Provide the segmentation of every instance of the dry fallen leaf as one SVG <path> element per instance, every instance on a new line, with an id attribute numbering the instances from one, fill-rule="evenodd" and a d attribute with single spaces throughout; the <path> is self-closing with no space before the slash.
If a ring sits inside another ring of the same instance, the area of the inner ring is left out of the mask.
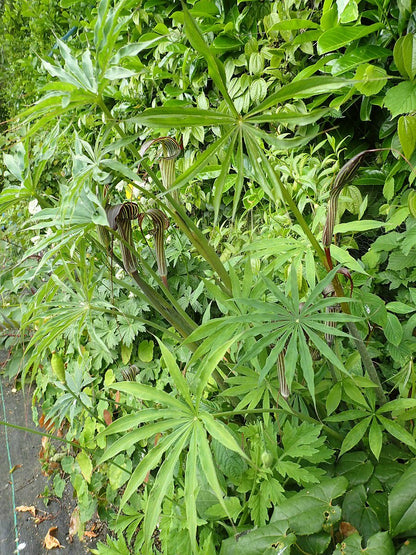
<path id="1" fill-rule="evenodd" d="M 69 527 L 69 536 L 71 542 L 72 538 L 79 532 L 81 526 L 80 513 L 78 505 L 73 511 L 71 515 Z"/>
<path id="2" fill-rule="evenodd" d="M 35 517 L 36 513 L 36 508 L 33 506 L 27 506 L 24 505 L 16 507 L 16 512 L 30 512 L 33 517 Z"/>
<path id="3" fill-rule="evenodd" d="M 339 530 L 343 538 L 346 538 L 359 531 L 351 524 L 348 522 L 342 521 L 339 526 Z"/>
<path id="4" fill-rule="evenodd" d="M 43 545 L 47 550 L 51 550 L 57 548 L 63 548 L 59 541 L 53 534 L 55 534 L 58 528 L 55 526 L 56 527 L 51 527 L 48 531 L 48 532 L 44 539 Z"/>
<path id="5" fill-rule="evenodd" d="M 110 412 L 106 409 L 103 412 L 103 417 L 106 424 L 108 427 L 112 422 L 112 416 Z"/>
<path id="6" fill-rule="evenodd" d="M 88 531 L 88 530 L 84 532 L 84 535 L 89 538 L 94 538 L 98 536 L 99 534 L 92 531 Z"/>
<path id="7" fill-rule="evenodd" d="M 19 464 L 15 465 L 10 469 L 9 474 L 10 474 L 14 473 L 17 469 L 22 468 L 23 465 L 22 464 Z"/>

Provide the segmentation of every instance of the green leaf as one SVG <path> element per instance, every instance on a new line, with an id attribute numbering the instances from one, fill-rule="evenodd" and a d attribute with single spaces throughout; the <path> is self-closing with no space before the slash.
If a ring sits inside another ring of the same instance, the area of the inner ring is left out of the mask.
<path id="1" fill-rule="evenodd" d="M 398 414 L 403 413 L 407 409 L 416 407 L 416 399 L 410 398 L 399 398 L 392 401 L 386 403 L 380 407 L 377 411 L 377 413 L 394 412 L 392 413 Z"/>
<path id="2" fill-rule="evenodd" d="M 351 70 L 358 65 L 373 60 L 379 60 L 391 56 L 391 50 L 374 45 L 364 45 L 366 46 L 361 46 L 343 55 L 334 62 L 330 64 L 332 75 L 339 75 Z"/>
<path id="3" fill-rule="evenodd" d="M 357 424 L 349 431 L 344 440 L 342 444 L 340 452 L 340 456 L 354 447 L 362 438 L 367 430 L 372 418 L 370 415 L 369 417 L 365 418 Z"/>
<path id="4" fill-rule="evenodd" d="M 403 329 L 399 320 L 395 315 L 389 312 L 387 315 L 387 322 L 384 328 L 384 333 L 388 341 L 397 347 L 401 343 L 403 336 Z"/>
<path id="5" fill-rule="evenodd" d="M 121 346 L 121 356 L 123 364 L 127 365 L 129 363 L 133 347 L 133 343 L 132 342 L 129 346 L 125 345 L 122 341 Z M 109 384 L 104 384 L 107 385 Z"/>
<path id="6" fill-rule="evenodd" d="M 158 473 L 155 481 L 146 503 L 145 514 L 143 524 L 144 540 L 147 547 L 149 550 L 149 545 L 160 514 L 162 502 L 167 492 L 172 486 L 172 479 L 174 470 L 180 456 L 188 441 L 192 429 L 189 427 L 184 432 L 182 436 L 168 453 Z"/>
<path id="7" fill-rule="evenodd" d="M 216 521 L 223 519 L 227 517 L 227 515 L 231 515 L 232 519 L 235 520 L 238 516 L 242 509 L 240 501 L 237 497 L 227 497 L 223 499 L 227 508 L 227 512 L 225 512 L 220 504 L 215 504 L 210 506 L 204 513 L 204 517 Z"/>
<path id="8" fill-rule="evenodd" d="M 373 419 L 370 427 L 369 436 L 369 444 L 370 448 L 377 460 L 379 459 L 380 454 L 382 446 L 382 430 L 378 423 L 377 423 L 376 419 Z"/>
<path id="9" fill-rule="evenodd" d="M 226 151 L 225 157 L 222 163 L 222 168 L 220 174 L 216 180 L 214 186 L 213 201 L 212 201 L 214 208 L 214 224 L 218 223 L 217 222 L 223 193 L 225 184 L 229 173 L 232 155 L 233 155 L 234 147 L 237 138 L 236 134 L 231 137 L 231 142 Z"/>
<path id="10" fill-rule="evenodd" d="M 202 396 L 209 379 L 221 360 L 222 360 L 226 352 L 237 339 L 238 336 L 234 336 L 231 340 L 222 345 L 203 360 L 198 369 L 197 377 L 198 379 L 198 383 L 196 391 L 196 406 L 198 410 L 202 397 Z"/>
<path id="11" fill-rule="evenodd" d="M 162 355 L 169 372 L 175 384 L 176 388 L 185 400 L 189 406 L 193 409 L 193 405 L 188 385 L 182 373 L 176 363 L 176 361 L 173 355 L 165 345 L 157 338 Z"/>
<path id="12" fill-rule="evenodd" d="M 279 30 L 287 31 L 311 28 L 318 29 L 319 25 L 311 20 L 297 19 L 286 19 L 277 23 L 276 23 L 269 28 L 268 32 Z"/>
<path id="13" fill-rule="evenodd" d="M 91 460 L 87 454 L 83 451 L 76 456 L 76 460 L 79 466 L 80 466 L 81 472 L 83 476 L 88 483 L 90 483 L 91 479 L 92 473 L 93 468 Z"/>
<path id="14" fill-rule="evenodd" d="M 367 542 L 367 546 L 365 550 L 366 555 L 395 555 L 396 551 L 391 538 L 388 532 L 378 532 L 370 537 Z M 363 553 L 362 549 L 360 552 Z"/>
<path id="15" fill-rule="evenodd" d="M 227 515 L 231 518 L 224 502 L 224 495 L 218 479 L 212 455 L 205 431 L 199 421 L 195 421 L 195 428 L 197 435 L 197 440 L 199 449 L 198 454 L 199 459 L 202 470 L 208 483 L 214 492 L 219 502 Z"/>
<path id="16" fill-rule="evenodd" d="M 215 457 L 215 461 L 220 471 L 236 485 L 240 485 L 243 474 L 248 470 L 248 466 L 243 457 L 238 453 L 227 448 L 220 442 L 214 438 L 211 440 L 211 447 Z"/>
<path id="17" fill-rule="evenodd" d="M 184 495 L 186 515 L 187 525 L 192 546 L 194 552 L 197 552 L 196 543 L 197 521 L 197 516 L 196 499 L 198 491 L 197 468 L 197 432 L 194 426 L 192 431 L 192 435 L 190 439 L 188 455 L 187 454 L 185 473 Z"/>
<path id="18" fill-rule="evenodd" d="M 347 251 L 340 247 L 336 245 L 332 244 L 330 248 L 331 255 L 335 260 L 348 268 L 361 274 L 367 275 L 367 273 L 359 263 L 359 262 L 354 259 Z"/>
<path id="19" fill-rule="evenodd" d="M 340 78 L 321 76 L 314 76 L 314 77 L 293 82 L 283 86 L 275 93 L 271 95 L 255 108 L 247 114 L 245 119 L 250 120 L 251 116 L 263 111 L 277 104 L 281 104 L 287 100 L 300 99 L 308 98 L 315 95 L 334 92 L 342 88 L 355 84 L 354 80 L 348 80 Z"/>
<path id="20" fill-rule="evenodd" d="M 303 375 L 307 384 L 308 390 L 315 405 L 315 393 L 314 374 L 312 358 L 303 333 L 301 333 L 298 338 L 299 354 L 300 363 L 302 368 Z"/>
<path id="21" fill-rule="evenodd" d="M 385 96 L 384 105 L 390 110 L 392 117 L 394 117 L 400 114 L 405 114 L 411 112 L 416 111 L 416 82 L 405 81 L 393 87 L 388 90 Z"/>
<path id="22" fill-rule="evenodd" d="M 117 66 L 112 66 L 106 71 L 104 76 L 106 79 L 113 80 L 123 79 L 128 78 L 136 74 L 136 72 L 132 70 L 125 68 Z"/>
<path id="23" fill-rule="evenodd" d="M 140 441 L 154 436 L 159 433 L 163 433 L 167 430 L 173 429 L 187 422 L 187 419 L 181 418 L 183 419 L 166 419 L 152 424 L 148 424 L 137 429 L 124 434 L 123 436 L 107 447 L 104 453 L 99 459 L 98 464 L 100 464 L 114 457 L 121 452 L 129 450 L 132 446 L 136 445 Z"/>
<path id="24" fill-rule="evenodd" d="M 391 301 L 393 302 L 389 302 L 386 306 L 386 309 L 397 314 L 407 314 L 415 311 L 416 309 L 416 308 L 404 303 L 397 301 Z"/>
<path id="25" fill-rule="evenodd" d="M 337 224 L 334 229 L 334 233 L 350 233 L 366 231 L 372 229 L 377 229 L 382 227 L 385 225 L 384 222 L 373 220 L 358 220 L 350 222 L 341 224 Z"/>
<path id="26" fill-rule="evenodd" d="M 279 521 L 251 530 L 247 532 L 238 534 L 223 541 L 221 545 L 220 555 L 263 555 L 274 552 L 277 553 L 283 553 L 295 543 L 297 537 L 292 533 L 287 533 L 288 529 L 288 522 L 284 520 Z"/>
<path id="27" fill-rule="evenodd" d="M 249 462 L 251 462 L 228 429 L 226 425 L 221 422 L 214 419 L 209 413 L 203 412 L 200 417 L 209 434 L 225 447 L 228 449 L 237 453 L 243 458 Z"/>
<path id="28" fill-rule="evenodd" d="M 160 107 L 147 109 L 139 115 L 129 120 L 132 123 L 139 123 L 149 127 L 158 129 L 163 128 L 171 128 L 180 129 L 186 127 L 205 126 L 229 125 L 236 122 L 236 118 L 232 115 L 212 110 L 205 110 L 194 108 L 189 108 L 181 109 L 169 107 Z"/>
<path id="29" fill-rule="evenodd" d="M 229 108 L 236 117 L 238 113 L 228 93 L 224 70 L 221 62 L 214 56 L 206 42 L 201 32 L 184 3 L 182 1 L 182 7 L 184 15 L 185 31 L 189 41 L 195 50 L 205 58 L 208 66 L 208 72 L 215 84 L 221 92 Z"/>
<path id="30" fill-rule="evenodd" d="M 147 453 L 143 459 L 142 458 L 129 480 L 120 503 L 120 509 L 122 509 L 127 502 L 136 491 L 138 487 L 142 484 L 148 472 L 157 466 L 163 455 L 167 451 L 184 436 L 188 435 L 191 424 L 189 422 L 173 432 L 166 437 L 162 438 L 157 445 Z"/>
<path id="31" fill-rule="evenodd" d="M 387 178 L 384 184 L 383 189 L 383 195 L 387 201 L 391 201 L 394 196 L 395 188 L 395 182 L 394 177 L 389 177 L 391 178 Z"/>
<path id="32" fill-rule="evenodd" d="M 388 419 L 380 415 L 376 415 L 380 422 L 389 433 L 400 441 L 413 448 L 416 448 L 416 444 L 415 440 L 412 435 L 399 424 L 397 422 Z"/>
<path id="33" fill-rule="evenodd" d="M 271 521 L 289 521 L 290 528 L 297 534 L 302 535 L 312 534 L 321 531 L 325 518 L 324 512 L 330 510 L 333 505 L 333 500 L 344 494 L 348 486 L 347 478 L 341 477 L 330 479 L 325 479 L 318 485 L 312 487 L 307 490 L 303 490 L 276 506 Z"/>
<path id="34" fill-rule="evenodd" d="M 406 79 L 413 80 L 416 74 L 416 36 L 412 33 L 411 33 L 399 38 L 396 42 L 393 51 L 394 61 L 401 75 Z"/>
<path id="35" fill-rule="evenodd" d="M 327 396 L 326 401 L 326 408 L 328 416 L 333 412 L 334 412 L 339 405 L 342 397 L 342 387 L 341 383 L 336 383 L 330 390 Z"/>
<path id="36" fill-rule="evenodd" d="M 352 42 L 370 34 L 374 33 L 383 27 L 383 23 L 377 23 L 367 26 L 359 25 L 347 27 L 348 26 L 341 26 L 332 28 L 327 30 L 319 37 L 317 45 L 318 47 L 318 53 L 321 55 L 331 51 L 336 50 Z"/>
<path id="37" fill-rule="evenodd" d="M 130 394 L 141 400 L 147 400 L 166 405 L 169 407 L 178 409 L 182 412 L 189 414 L 189 407 L 179 400 L 165 392 L 146 385 L 130 382 L 119 382 L 111 386 L 111 388 Z"/>
<path id="38" fill-rule="evenodd" d="M 254 116 L 249 119 L 250 123 L 272 123 L 270 122 L 292 125 L 297 125 L 302 126 L 314 123 L 329 113 L 329 108 L 320 108 L 306 112 L 297 112 L 292 110 L 284 109 L 279 110 L 277 113 L 265 114 Z"/>
<path id="39" fill-rule="evenodd" d="M 144 340 L 140 342 L 138 349 L 138 353 L 139 359 L 143 362 L 151 362 L 153 359 L 153 352 L 154 344 L 152 340 Z"/>
<path id="40" fill-rule="evenodd" d="M 413 462 L 406 470 L 393 488 L 388 497 L 390 530 L 393 537 L 402 534 L 415 535 L 416 531 L 416 462 Z"/>
<path id="41" fill-rule="evenodd" d="M 355 85 L 357 90 L 366 96 L 370 96 L 380 92 L 387 82 L 387 74 L 384 69 L 370 64 L 363 64 L 358 67 L 354 78 L 359 82 Z"/>
<path id="42" fill-rule="evenodd" d="M 137 413 L 129 414 L 118 419 L 111 424 L 97 435 L 96 439 L 112 434 L 124 432 L 143 423 L 164 418 L 172 418 L 177 416 L 177 410 L 156 408 L 157 409 L 144 409 Z"/>
<path id="43" fill-rule="evenodd" d="M 213 40 L 212 45 L 214 49 L 220 53 L 227 52 L 233 50 L 237 50 L 241 49 L 242 45 L 242 41 L 236 38 L 224 35 L 219 35 Z"/>
<path id="44" fill-rule="evenodd" d="M 401 146 L 406 157 L 409 160 L 414 151 L 416 146 L 416 116 L 400 116 L 398 123 L 398 134 Z"/>

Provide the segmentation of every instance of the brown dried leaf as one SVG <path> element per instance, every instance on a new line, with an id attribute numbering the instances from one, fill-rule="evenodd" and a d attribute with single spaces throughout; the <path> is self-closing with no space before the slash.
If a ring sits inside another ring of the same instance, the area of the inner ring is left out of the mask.
<path id="1" fill-rule="evenodd" d="M 73 511 L 71 515 L 69 527 L 69 536 L 71 541 L 74 536 L 79 532 L 81 525 L 81 523 L 79 507 L 77 505 Z"/>
<path id="2" fill-rule="evenodd" d="M 48 532 L 44 539 L 43 545 L 47 550 L 51 550 L 57 548 L 63 548 L 59 541 L 53 534 L 55 534 L 58 528 L 55 526 L 56 527 L 51 527 L 48 531 Z"/>
<path id="3" fill-rule="evenodd" d="M 351 524 L 348 522 L 342 521 L 339 526 L 339 530 L 343 538 L 347 538 L 353 534 L 358 532 L 356 528 Z"/>
<path id="4" fill-rule="evenodd" d="M 112 422 L 112 416 L 110 412 L 106 409 L 103 412 L 103 417 L 106 424 L 108 427 Z"/>
<path id="5" fill-rule="evenodd" d="M 22 468 L 23 465 L 22 464 L 19 464 L 15 465 L 10 469 L 9 474 L 12 474 L 17 470 L 21 468 Z"/>
<path id="6" fill-rule="evenodd" d="M 92 531 L 87 531 L 89 530 L 85 531 L 84 535 L 89 538 L 94 538 L 98 536 L 99 534 Z"/>
<path id="7" fill-rule="evenodd" d="M 35 517 L 36 513 L 36 508 L 33 506 L 27 506 L 24 505 L 16 507 L 16 512 L 30 512 L 33 517 Z"/>

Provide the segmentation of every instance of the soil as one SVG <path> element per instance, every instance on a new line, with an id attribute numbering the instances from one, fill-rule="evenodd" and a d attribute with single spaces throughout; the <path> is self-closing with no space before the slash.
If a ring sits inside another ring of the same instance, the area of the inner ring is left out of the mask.
<path id="1" fill-rule="evenodd" d="M 76 505 L 71 485 L 68 482 L 61 498 L 52 498 L 46 499 L 42 496 L 47 486 L 52 490 L 48 477 L 43 475 L 39 458 L 42 436 L 0 425 L 0 555 L 12 555 L 19 552 L 25 555 L 43 555 L 60 552 L 58 548 L 48 550 L 42 545 L 50 527 L 56 527 L 56 537 L 65 549 L 64 555 L 82 555 L 90 553 L 90 548 L 94 547 L 97 540 L 103 540 L 105 536 L 105 527 L 98 521 L 87 524 L 86 528 L 99 533 L 95 538 L 84 538 L 81 543 L 76 534 L 72 539 L 69 535 L 70 517 Z M 12 385 L 2 378 L 3 400 L 0 395 L 0 420 L 34 429 L 31 412 L 32 398 L 30 390 L 26 388 L 24 393 L 16 390 Z M 35 507 L 35 516 L 28 512 L 16 512 L 17 524 L 15 529 L 14 510 L 18 506 Z M 13 489 L 15 498 L 13 501 Z"/>

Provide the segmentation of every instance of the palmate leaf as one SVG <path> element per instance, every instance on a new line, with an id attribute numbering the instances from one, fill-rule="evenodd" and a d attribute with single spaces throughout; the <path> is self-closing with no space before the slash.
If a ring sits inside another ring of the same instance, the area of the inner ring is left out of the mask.
<path id="1" fill-rule="evenodd" d="M 177 389 L 191 409 L 194 410 L 194 406 L 192 401 L 190 392 L 189 387 L 182 373 L 177 365 L 175 358 L 166 346 L 157 338 L 162 355 L 165 363 Z"/>
<path id="2" fill-rule="evenodd" d="M 236 336 L 223 344 L 201 362 L 197 372 L 198 384 L 196 390 L 196 410 L 199 410 L 200 403 L 205 389 L 212 374 L 227 351 L 238 338 L 238 336 Z M 191 365 L 195 360 L 195 352 L 189 364 Z"/>
<path id="3" fill-rule="evenodd" d="M 304 333 L 300 333 L 298 340 L 298 346 L 299 358 L 300 364 L 302 368 L 302 372 L 307 384 L 308 389 L 314 403 L 315 403 L 315 389 L 314 376 L 313 363 L 309 347 L 308 347 Z"/>
<path id="4" fill-rule="evenodd" d="M 147 400 L 164 405 L 188 415 L 193 415 L 189 407 L 184 402 L 161 390 L 135 382 L 119 382 L 109 387 L 132 395 L 143 400 Z"/>
<path id="5" fill-rule="evenodd" d="M 172 394 L 135 382 L 120 382 L 109 387 L 140 399 L 168 407 L 167 409 L 145 409 L 139 413 L 129 414 L 114 422 L 100 433 L 98 437 L 103 437 L 115 434 L 123 434 L 106 449 L 99 462 L 101 464 L 130 449 L 143 439 L 149 439 L 157 434 L 162 434 L 162 438 L 142 459 L 130 478 L 120 504 L 120 510 L 124 507 L 150 471 L 160 465 L 147 501 L 143 526 L 144 534 L 145 548 L 149 548 L 149 543 L 160 513 L 162 503 L 169 490 L 173 487 L 172 478 L 174 469 L 181 455 L 190 443 L 186 459 L 184 492 L 186 509 L 190 525 L 189 531 L 192 545 L 196 546 L 196 499 L 198 488 L 197 459 L 207 482 L 214 492 L 225 513 L 229 516 L 213 459 L 208 434 L 223 446 L 250 462 L 228 427 L 208 412 L 198 410 L 203 394 L 213 372 L 226 351 L 239 336 L 235 336 L 202 360 L 194 355 L 189 364 L 195 367 L 194 373 L 199 381 L 193 398 L 185 377 L 180 370 L 173 355 L 161 341 L 159 343 L 165 364 L 182 399 L 176 398 Z"/>
<path id="6" fill-rule="evenodd" d="M 121 433 L 140 425 L 154 420 L 165 418 L 173 418 L 178 415 L 177 410 L 156 408 L 158 409 L 144 409 L 137 413 L 129 414 L 119 418 L 99 433 L 96 437 L 97 440 L 108 435 L 117 433 Z"/>
<path id="7" fill-rule="evenodd" d="M 222 168 L 220 174 L 215 182 L 215 191 L 213 196 L 214 216 L 214 225 L 217 223 L 223 192 L 226 179 L 229 173 L 231 161 L 235 143 L 237 138 L 236 134 L 231 136 L 231 141 L 229 146 L 226 150 L 226 154 L 224 159 L 222 162 Z M 236 190 L 235 196 L 237 193 L 237 187 Z"/>
<path id="8" fill-rule="evenodd" d="M 354 80 L 350 80 L 324 76 L 315 76 L 308 79 L 298 80 L 283 86 L 275 93 L 271 95 L 247 114 L 246 118 L 249 122 L 251 117 L 280 103 L 297 98 L 303 99 L 320 94 L 330 93 L 349 86 L 350 87 L 354 86 Z"/>
<path id="9" fill-rule="evenodd" d="M 232 114 L 237 115 L 238 113 L 229 95 L 226 82 L 224 69 L 221 61 L 212 53 L 201 32 L 184 3 L 182 1 L 182 7 L 184 15 L 185 29 L 186 34 L 191 44 L 195 49 L 200 54 L 205 58 L 208 66 L 208 71 L 215 84 L 221 92 L 226 103 Z"/>
<path id="10" fill-rule="evenodd" d="M 149 472 L 158 465 L 164 453 L 168 450 L 184 437 L 188 437 L 191 424 L 188 422 L 166 436 L 162 438 L 155 447 L 152 448 L 140 462 L 133 473 L 127 485 L 120 503 L 120 510 L 124 507 L 127 502 L 136 491 L 138 487 L 142 484 L 148 472 Z"/>
<path id="11" fill-rule="evenodd" d="M 198 455 L 201 467 L 207 481 L 217 498 L 226 515 L 232 520 L 227 507 L 224 502 L 224 494 L 219 482 L 213 458 L 208 440 L 206 436 L 206 432 L 200 421 L 196 421 L 194 426 L 197 433 Z"/>
<path id="12" fill-rule="evenodd" d="M 290 278 L 291 282 L 292 296 L 285 296 L 278 286 L 269 279 L 263 276 L 263 280 L 271 292 L 273 298 L 268 302 L 250 298 L 238 298 L 232 300 L 236 305 L 245 309 L 242 316 L 230 316 L 217 319 L 199 327 L 190 337 L 194 340 L 204 339 L 198 350 L 198 357 L 210 351 L 210 347 L 231 339 L 238 333 L 244 345 L 238 360 L 241 365 L 253 360 L 262 353 L 270 348 L 269 353 L 259 372 L 259 385 L 268 377 L 275 366 L 282 351 L 286 348 L 285 363 L 289 388 L 293 380 L 298 362 L 313 400 L 315 395 L 314 371 L 309 342 L 317 348 L 319 352 L 337 368 L 349 375 L 341 361 L 319 335 L 329 333 L 335 336 L 350 338 L 349 334 L 328 325 L 328 322 L 341 322 L 356 321 L 360 318 L 346 314 L 325 313 L 325 308 L 343 299 L 321 298 L 322 292 L 335 276 L 337 268 L 333 269 L 322 281 L 317 284 L 307 297 L 302 307 L 299 298 L 296 269 L 293 264 Z"/>
<path id="13" fill-rule="evenodd" d="M 97 464 L 101 464 L 106 461 L 117 456 L 120 452 L 128 450 L 131 446 L 136 444 L 140 441 L 165 432 L 170 429 L 174 429 L 181 425 L 185 424 L 189 419 L 183 417 L 181 418 L 177 418 L 165 419 L 142 427 L 124 434 L 122 437 L 117 440 L 107 448 Z"/>
<path id="14" fill-rule="evenodd" d="M 158 108 L 151 108 L 147 109 L 138 116 L 137 116 L 126 121 L 133 123 L 139 123 L 151 128 L 158 129 L 174 128 L 178 129 L 186 127 L 199 126 L 231 125 L 236 122 L 236 117 L 228 114 L 212 110 L 206 110 L 195 108 L 182 109 L 167 107 L 160 107 Z"/>
<path id="15" fill-rule="evenodd" d="M 192 427 L 190 423 L 182 430 L 182 436 L 177 441 L 175 446 L 167 454 L 164 462 L 160 468 L 153 486 L 149 494 L 145 510 L 145 516 L 143 524 L 145 547 L 150 550 L 150 544 L 153 532 L 157 524 L 161 509 L 162 502 L 167 492 L 172 486 L 172 480 L 174 469 L 183 450 L 189 441 L 189 437 L 192 431 Z"/>
<path id="16" fill-rule="evenodd" d="M 189 444 L 189 448 L 186 463 L 185 475 L 184 496 L 188 530 L 193 551 L 197 552 L 196 538 L 197 526 L 197 516 L 196 499 L 198 491 L 197 468 L 197 457 L 198 453 L 197 434 L 195 427 L 193 427 L 192 433 Z"/>

